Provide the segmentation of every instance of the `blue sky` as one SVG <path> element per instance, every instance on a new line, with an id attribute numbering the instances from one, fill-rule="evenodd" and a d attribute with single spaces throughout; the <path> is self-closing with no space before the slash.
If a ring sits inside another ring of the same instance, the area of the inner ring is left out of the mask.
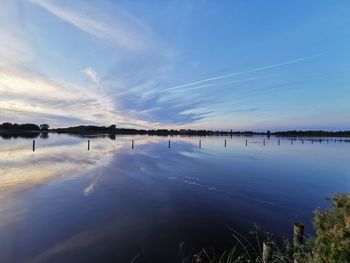
<path id="1" fill-rule="evenodd" d="M 115 123 L 120 127 L 223 129 L 246 130 L 316 129 L 339 130 L 350 129 L 350 1 L 178 1 L 123 1 L 13 0 L 3 0 L 0 12 L 0 121 L 48 123 L 53 127 L 71 125 L 88 124 L 109 125 Z"/>

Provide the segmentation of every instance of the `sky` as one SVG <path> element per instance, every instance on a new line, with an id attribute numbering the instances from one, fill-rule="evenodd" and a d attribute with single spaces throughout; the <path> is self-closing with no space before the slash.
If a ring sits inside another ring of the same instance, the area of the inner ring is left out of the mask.
<path id="1" fill-rule="evenodd" d="M 115 124 L 119 127 L 148 128 L 176 128 L 235 130 L 274 130 L 303 129 L 350 130 L 350 0 L 331 1 L 316 0 L 312 1 L 249 0 L 207 1 L 203 0 L 183 1 L 138 0 L 134 1 L 90 0 L 0 0 L 0 122 L 35 123 L 48 123 L 52 127 L 63 127 L 77 125 L 108 125 Z"/>

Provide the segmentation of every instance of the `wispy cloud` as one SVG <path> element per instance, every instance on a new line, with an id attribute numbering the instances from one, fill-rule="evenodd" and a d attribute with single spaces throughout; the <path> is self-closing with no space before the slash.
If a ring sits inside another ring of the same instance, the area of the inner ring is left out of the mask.
<path id="1" fill-rule="evenodd" d="M 203 83 L 220 80 L 229 78 L 244 74 L 251 73 L 259 71 L 271 69 L 291 64 L 297 63 L 314 58 L 320 56 L 320 54 L 315 55 L 303 57 L 302 57 L 278 63 L 259 67 L 243 71 L 237 72 L 221 75 L 211 77 L 203 79 L 198 81 L 192 82 L 187 83 L 168 88 L 165 90 L 174 90 L 191 86 L 195 86 Z"/>
<path id="2" fill-rule="evenodd" d="M 150 29 L 135 17 L 125 11 L 120 9 L 114 10 L 114 14 L 112 18 L 105 14 L 87 13 L 76 11 L 71 8 L 65 8 L 55 4 L 51 1 L 47 0 L 27 0 L 30 2 L 45 9 L 53 15 L 83 31 L 100 39 L 108 41 L 115 44 L 124 49 L 134 51 L 143 50 L 151 48 L 160 51 L 168 52 L 161 42 Z M 88 4 L 84 1 L 85 6 Z"/>
<path id="3" fill-rule="evenodd" d="M 30 47 L 23 41 L 22 41 L 21 37 L 18 33 L 16 34 L 13 30 L 12 32 L 7 29 L 0 27 L 0 65 L 8 64 L 9 65 L 17 64 L 22 64 L 28 62 L 32 57 L 32 52 Z"/>
<path id="4" fill-rule="evenodd" d="M 259 96 L 271 91 L 271 86 L 276 85 L 276 88 L 285 86 L 285 85 L 270 84 L 271 79 L 266 78 L 263 80 L 255 72 L 273 70 L 279 67 L 296 64 L 316 57 L 320 55 L 314 55 L 312 56 L 307 56 L 241 71 L 216 76 L 167 88 L 164 87 L 167 80 L 161 77 L 167 74 L 155 74 L 151 72 L 147 72 L 147 77 L 140 79 L 140 74 L 133 75 L 127 84 L 123 85 L 126 89 L 115 95 L 114 99 L 117 103 L 120 110 L 124 112 L 131 112 L 136 118 L 168 125 L 194 125 L 205 122 L 209 116 L 229 115 L 236 114 L 249 113 L 261 111 L 261 107 L 254 104 L 243 105 L 253 95 Z M 274 79 L 272 83 L 277 83 Z"/>
<path id="5" fill-rule="evenodd" d="M 16 13 L 21 9 L 22 1 L 3 0 L 0 12 L 0 108 L 2 121 L 27 122 L 45 121 L 54 126 L 88 123 L 100 124 L 117 123 L 122 126 L 149 127 L 153 125 L 147 121 L 139 120 L 130 114 L 126 114 L 119 111 L 115 102 L 104 91 L 99 75 L 93 67 L 87 67 L 81 71 L 97 86 L 91 89 L 78 84 L 68 83 L 63 78 L 53 79 L 37 72 L 36 65 L 31 66 L 32 70 L 27 70 L 37 51 L 27 37 L 28 33 L 22 23 L 23 17 Z M 60 8 L 48 1 L 35 0 L 29 1 L 41 6 L 57 16 L 84 31 L 101 38 L 111 41 L 124 49 L 133 50 L 143 49 L 137 45 L 144 43 L 150 43 L 154 40 L 142 31 L 142 25 L 130 18 L 120 26 L 118 23 L 108 23 L 97 20 L 72 11 Z M 127 35 L 122 39 L 124 30 Z M 41 63 L 46 58 L 40 57 Z M 132 24 L 124 27 L 125 23 Z"/>
<path id="6" fill-rule="evenodd" d="M 22 113 L 29 113 L 37 119 L 41 116 L 44 118 L 51 118 L 53 123 L 64 123 L 64 120 L 68 115 L 71 120 L 81 123 L 97 123 L 95 124 L 121 123 L 133 125 L 144 125 L 149 126 L 150 124 L 144 121 L 140 121 L 131 117 L 122 116 L 116 109 L 113 101 L 99 92 L 88 90 L 76 85 L 58 82 L 32 72 L 20 70 L 3 69 L 0 73 L 0 93 L 2 94 L 0 100 L 0 107 L 2 114 L 2 118 L 6 119 L 9 116 L 16 116 L 16 120 L 21 119 Z"/>
<path id="7" fill-rule="evenodd" d="M 46 39 L 41 35 L 51 31 L 50 26 L 42 25 L 37 20 L 30 17 L 34 12 L 28 12 L 27 20 L 30 29 L 12 23 L 8 26 L 5 16 L 12 17 L 7 7 L 0 11 L 0 108 L 3 119 L 22 121 L 47 119 L 50 124 L 94 123 L 99 124 L 116 123 L 120 126 L 124 125 L 149 128 L 160 126 L 172 127 L 176 125 L 199 125 L 224 116 L 228 118 L 242 114 L 246 116 L 263 113 L 267 104 L 262 105 L 258 99 L 301 84 L 300 77 L 280 80 L 277 71 L 296 67 L 321 55 L 301 56 L 288 60 L 279 60 L 274 64 L 251 65 L 247 68 L 233 69 L 223 72 L 221 65 L 212 64 L 202 66 L 206 72 L 222 72 L 217 75 L 202 75 L 189 81 L 183 80 L 182 70 L 187 70 L 186 64 L 188 58 L 181 58 L 181 46 L 179 52 L 180 56 L 172 58 L 166 44 L 142 21 L 123 9 L 118 4 L 107 1 L 97 4 L 89 1 L 25 0 L 30 7 L 36 9 L 37 13 L 45 18 L 52 15 L 57 22 L 58 33 L 66 36 L 66 29 L 78 29 L 82 35 L 86 33 L 89 38 L 76 38 L 77 43 L 82 46 L 82 52 L 75 57 L 74 51 L 66 49 L 59 50 L 60 55 L 57 64 L 46 58 L 53 52 L 57 53 L 56 49 L 50 47 L 51 42 L 45 43 L 35 39 Z M 81 79 L 83 73 L 92 83 L 85 83 Z M 27 70 L 29 66 L 33 71 L 46 72 L 43 75 Z M 4 0 L 7 5 L 13 5 L 12 1 Z M 66 56 L 72 56 L 72 61 L 67 61 Z M 60 69 L 51 65 L 61 64 Z M 264 73 L 272 73 L 270 78 Z M 198 75 L 197 70 L 192 76 Z M 163 32 L 163 27 L 157 32 Z M 22 4 L 22 0 L 15 1 Z M 111 52 L 117 56 L 110 56 Z"/>
<path id="8" fill-rule="evenodd" d="M 26 41 L 26 36 L 19 19 L 22 19 L 19 14 L 19 5 L 18 1 L 4 0 L 1 2 L 0 15 L 0 66 L 21 65 L 31 60 L 33 56 L 32 50 L 30 46 Z"/>
<path id="9" fill-rule="evenodd" d="M 99 83 L 99 78 L 97 73 L 93 68 L 89 67 L 88 67 L 83 70 L 82 71 L 85 75 L 89 77 L 94 83 Z"/>

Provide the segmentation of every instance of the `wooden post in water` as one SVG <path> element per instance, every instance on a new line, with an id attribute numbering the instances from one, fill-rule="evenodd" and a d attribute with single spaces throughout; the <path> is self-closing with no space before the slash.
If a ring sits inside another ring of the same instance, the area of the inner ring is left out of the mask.
<path id="1" fill-rule="evenodd" d="M 134 149 L 134 140 L 132 140 L 132 149 Z"/>
<path id="2" fill-rule="evenodd" d="M 304 140 L 302 138 L 302 144 L 304 144 Z"/>
<path id="3" fill-rule="evenodd" d="M 168 147 L 170 150 L 170 139 L 168 142 Z"/>
<path id="4" fill-rule="evenodd" d="M 33 144 L 32 147 L 34 153 L 35 150 L 35 140 L 33 140 Z"/>
<path id="5" fill-rule="evenodd" d="M 263 263 L 267 263 L 271 262 L 272 258 L 273 250 L 273 243 L 270 241 L 264 241 L 263 244 L 263 252 L 262 259 Z"/>
<path id="6" fill-rule="evenodd" d="M 201 148 L 201 140 L 199 140 L 199 148 Z"/>
<path id="7" fill-rule="evenodd" d="M 245 143 L 246 145 L 247 148 L 247 138 Z"/>
<path id="8" fill-rule="evenodd" d="M 311 139 L 311 143 L 313 144 L 313 139 Z"/>
<path id="9" fill-rule="evenodd" d="M 302 246 L 303 242 L 304 229 L 304 225 L 301 223 L 296 222 L 295 224 L 294 222 L 293 235 L 293 241 L 294 251 L 299 251 L 301 246 Z M 294 263 L 298 263 L 298 261 L 295 257 L 294 262 Z"/>
<path id="10" fill-rule="evenodd" d="M 90 140 L 88 140 L 88 152 L 90 149 Z"/>
<path id="11" fill-rule="evenodd" d="M 265 146 L 265 138 L 263 141 L 263 145 Z"/>
<path id="12" fill-rule="evenodd" d="M 297 247 L 303 244 L 304 226 L 302 223 L 297 222 L 295 223 L 294 224 L 293 239 L 293 243 L 294 247 Z"/>
<path id="13" fill-rule="evenodd" d="M 224 142 L 224 147 L 226 147 L 227 143 L 226 142 L 226 138 Z"/>
<path id="14" fill-rule="evenodd" d="M 291 145 L 293 145 L 293 139 L 291 139 Z"/>
<path id="15" fill-rule="evenodd" d="M 278 139 L 278 145 L 280 145 L 280 139 Z"/>

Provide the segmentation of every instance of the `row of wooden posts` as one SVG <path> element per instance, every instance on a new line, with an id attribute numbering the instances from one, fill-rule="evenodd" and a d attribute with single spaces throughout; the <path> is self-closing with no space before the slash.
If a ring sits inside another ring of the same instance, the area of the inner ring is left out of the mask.
<path id="1" fill-rule="evenodd" d="M 300 249 L 303 244 L 304 236 L 304 226 L 302 223 L 296 222 L 295 224 L 294 222 L 293 233 L 293 243 L 294 251 L 298 251 L 298 249 Z M 271 241 L 264 241 L 263 244 L 263 252 L 262 259 L 263 263 L 268 263 L 272 262 L 274 250 L 274 243 Z M 294 263 L 299 263 L 298 258 L 294 258 Z"/>
<path id="2" fill-rule="evenodd" d="M 33 140 L 33 145 L 32 143 L 33 147 L 32 145 L 33 153 L 36 149 L 36 144 L 35 140 Z M 133 139 L 131 142 L 131 146 L 133 150 L 134 148 L 134 146 L 135 144 Z M 90 140 L 88 140 L 88 150 L 90 150 Z M 170 148 L 171 142 L 169 139 L 168 144 L 168 148 Z M 199 148 L 201 148 L 201 140 L 199 140 Z M 225 148 L 226 146 L 226 139 L 225 141 Z"/>
<path id="3" fill-rule="evenodd" d="M 319 142 L 321 145 L 322 141 L 323 140 L 317 140 L 311 139 L 311 144 L 313 144 L 315 142 Z M 36 143 L 34 139 L 33 141 L 33 146 L 32 148 L 34 152 L 36 148 Z M 131 142 L 132 149 L 134 149 L 135 144 L 133 139 Z M 224 147 L 228 146 L 227 145 L 227 141 L 225 138 L 224 143 Z M 202 145 L 202 141 L 200 140 L 199 140 L 199 147 L 200 149 Z M 90 140 L 88 140 L 88 150 L 90 150 Z M 248 140 L 246 138 L 245 142 L 245 145 L 248 146 Z M 170 148 L 171 142 L 169 139 L 168 144 L 168 148 Z M 263 143 L 264 147 L 266 144 L 266 140 L 264 139 L 262 143 Z M 278 141 L 278 145 L 282 144 L 281 143 L 279 138 Z M 293 145 L 293 139 L 290 140 L 291 145 Z M 304 139 L 303 140 L 302 138 L 301 143 L 304 144 Z M 327 139 L 326 142 L 329 143 L 329 139 Z M 336 143 L 336 140 L 334 140 L 334 143 Z"/>

